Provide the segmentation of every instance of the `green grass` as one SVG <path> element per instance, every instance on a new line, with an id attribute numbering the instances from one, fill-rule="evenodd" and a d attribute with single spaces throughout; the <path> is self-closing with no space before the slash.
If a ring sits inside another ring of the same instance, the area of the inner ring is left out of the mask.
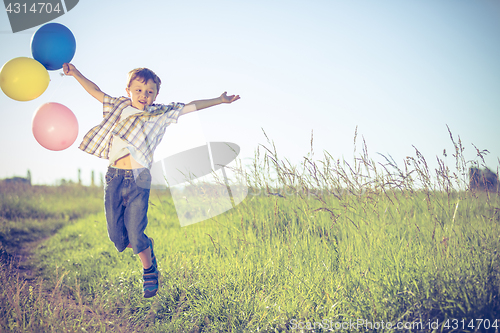
<path id="1" fill-rule="evenodd" d="M 9 255 L 16 251 L 21 245 L 48 237 L 53 234 L 60 228 L 66 224 L 90 213 L 102 211 L 102 189 L 72 185 L 53 187 L 55 186 L 32 186 L 24 184 L 11 184 L 0 182 L 0 253 Z"/>
<path id="2" fill-rule="evenodd" d="M 263 159 L 256 155 L 255 172 L 247 175 L 250 195 L 236 208 L 209 220 L 180 228 L 169 192 L 152 192 L 147 234 L 155 239 L 155 250 L 161 273 L 161 287 L 157 296 L 149 300 L 142 299 L 141 262 L 129 249 L 119 254 L 107 237 L 104 213 L 87 215 L 67 224 L 37 248 L 33 261 L 42 271 L 38 284 L 22 286 L 14 275 L 6 274 L 4 269 L 0 327 L 14 331 L 171 332 L 224 332 L 292 331 L 299 328 L 322 330 L 318 325 L 364 320 L 374 323 L 401 322 L 416 330 L 429 331 L 430 323 L 437 323 L 439 331 L 452 329 L 453 319 L 469 324 L 471 319 L 487 319 L 492 324 L 500 325 L 500 275 L 499 241 L 500 229 L 500 200 L 497 194 L 468 192 L 459 153 L 455 171 L 444 168 L 434 176 L 418 151 L 399 168 L 392 162 L 380 166 L 369 160 L 364 146 L 362 155 L 349 165 L 344 161 L 336 161 L 327 155 L 320 161 L 314 161 L 310 155 L 297 168 L 280 159 L 269 149 Z"/>
<path id="3" fill-rule="evenodd" d="M 35 245 L 39 242 L 53 235 L 62 227 L 73 223 L 82 217 L 102 210 L 102 188 L 83 187 L 77 185 L 55 186 L 30 186 L 26 184 L 11 184 L 0 181 L 0 285 L 0 332 L 21 332 L 72 331 L 66 328 L 75 327 L 70 318 L 79 318 L 83 312 L 80 307 L 75 306 L 74 302 L 64 294 L 61 288 L 61 283 L 65 273 L 52 272 L 51 281 L 45 281 L 41 278 L 35 279 L 25 279 L 24 272 L 19 270 L 21 265 L 24 270 L 28 266 L 26 262 L 19 262 L 19 260 L 27 260 L 26 256 Z"/>
<path id="4" fill-rule="evenodd" d="M 64 228 L 38 251 L 38 257 L 48 272 L 65 272 L 64 284 L 73 295 L 77 290 L 86 306 L 100 308 L 139 331 L 189 331 L 197 327 L 206 331 L 239 331 L 291 327 L 292 320 L 318 322 L 327 319 L 338 321 L 361 318 L 379 322 L 416 321 L 426 323 L 438 319 L 442 322 L 447 318 L 472 318 L 495 319 L 499 312 L 499 297 L 498 215 L 484 216 L 486 201 L 483 197 L 461 199 L 453 221 L 444 221 L 445 227 L 436 229 L 423 195 L 406 196 L 394 193 L 389 196 L 349 198 L 351 205 L 366 200 L 362 210 L 347 212 L 333 223 L 330 213 L 322 211 L 312 212 L 321 205 L 306 207 L 304 202 L 297 198 L 251 197 L 235 209 L 209 221 L 182 228 L 176 224 L 175 213 L 168 198 L 153 198 L 155 205 L 151 207 L 148 233 L 155 238 L 156 251 L 162 274 L 162 287 L 157 298 L 151 301 L 141 299 L 140 261 L 131 251 L 118 254 L 107 239 L 103 215 L 94 215 Z M 330 209 L 344 209 L 332 197 Z M 55 279 L 49 273 L 46 279 Z"/>

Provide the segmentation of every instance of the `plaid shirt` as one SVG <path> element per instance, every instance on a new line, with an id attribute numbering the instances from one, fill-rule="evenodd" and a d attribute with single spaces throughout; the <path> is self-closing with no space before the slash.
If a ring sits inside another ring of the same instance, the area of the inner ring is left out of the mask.
<path id="1" fill-rule="evenodd" d="M 103 121 L 98 125 L 92 128 L 84 137 L 82 142 L 79 147 L 83 151 L 101 158 L 108 159 L 111 146 L 112 136 L 116 135 L 131 145 L 130 149 L 133 157 L 141 164 L 145 166 L 149 169 L 153 162 L 153 155 L 156 148 L 162 139 L 167 126 L 172 123 L 176 123 L 180 112 L 184 106 L 184 103 L 156 104 L 145 107 L 144 111 L 133 115 L 118 122 L 123 109 L 131 105 L 131 100 L 127 97 L 123 97 L 115 98 L 105 95 L 103 101 Z"/>

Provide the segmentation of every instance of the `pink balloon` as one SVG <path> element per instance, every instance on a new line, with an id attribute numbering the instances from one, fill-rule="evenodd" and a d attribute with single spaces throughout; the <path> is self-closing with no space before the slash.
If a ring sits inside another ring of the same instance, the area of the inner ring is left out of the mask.
<path id="1" fill-rule="evenodd" d="M 61 104 L 52 102 L 41 105 L 35 112 L 32 121 L 32 131 L 35 138 L 40 145 L 47 149 L 55 151 L 63 150 L 71 146 L 77 138 L 78 132 L 78 122 L 76 117 L 70 109 Z"/>

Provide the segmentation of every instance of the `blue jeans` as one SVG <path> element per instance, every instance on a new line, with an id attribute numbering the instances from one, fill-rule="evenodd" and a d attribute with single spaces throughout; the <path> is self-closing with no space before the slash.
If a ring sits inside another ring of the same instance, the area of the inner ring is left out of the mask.
<path id="1" fill-rule="evenodd" d="M 119 252 L 123 252 L 130 243 L 135 255 L 145 250 L 149 247 L 149 240 L 144 232 L 148 223 L 147 216 L 148 204 L 150 191 L 151 177 L 149 170 L 145 168 L 128 170 L 109 167 L 105 177 L 104 197 L 108 236 Z"/>

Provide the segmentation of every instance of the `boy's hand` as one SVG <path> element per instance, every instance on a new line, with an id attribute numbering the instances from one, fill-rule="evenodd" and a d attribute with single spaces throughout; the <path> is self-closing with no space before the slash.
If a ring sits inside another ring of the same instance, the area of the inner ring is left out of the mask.
<path id="1" fill-rule="evenodd" d="M 74 76 L 78 72 L 75 66 L 69 63 L 64 63 L 63 66 L 63 70 L 65 75 Z"/>
<path id="2" fill-rule="evenodd" d="M 239 99 L 240 99 L 239 95 L 235 95 L 227 96 L 227 92 L 224 92 L 220 97 L 222 103 L 231 103 Z"/>

